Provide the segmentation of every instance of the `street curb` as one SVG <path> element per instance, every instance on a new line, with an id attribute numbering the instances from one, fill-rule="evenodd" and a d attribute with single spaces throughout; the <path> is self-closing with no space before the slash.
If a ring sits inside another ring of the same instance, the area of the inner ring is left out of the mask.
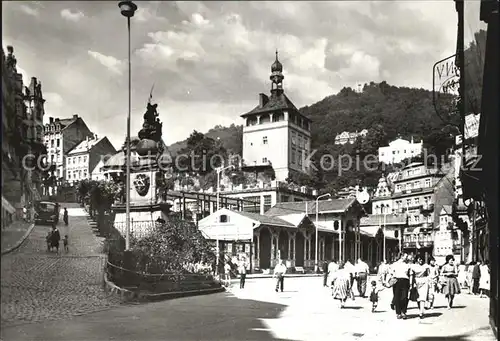
<path id="1" fill-rule="evenodd" d="M 20 247 L 30 234 L 34 228 L 36 224 L 32 223 L 31 225 L 23 236 L 15 245 L 11 247 L 6 250 L 2 251 L 1 254 L 2 256 L 11 252 L 15 250 Z"/>
<path id="2" fill-rule="evenodd" d="M 118 296 L 122 301 L 126 302 L 131 301 L 150 302 L 173 299 L 177 298 L 193 296 L 198 296 L 222 292 L 226 291 L 224 287 L 216 288 L 202 289 L 186 291 L 173 292 L 153 294 L 136 293 L 132 291 L 118 286 L 114 283 L 108 279 L 107 273 L 105 270 L 104 275 L 104 291 L 113 295 Z"/>

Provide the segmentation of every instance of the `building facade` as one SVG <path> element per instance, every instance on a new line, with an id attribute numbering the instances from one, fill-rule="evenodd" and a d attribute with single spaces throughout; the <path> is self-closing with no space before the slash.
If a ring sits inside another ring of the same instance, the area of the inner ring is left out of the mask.
<path id="1" fill-rule="evenodd" d="M 47 158 L 47 162 L 55 167 L 53 176 L 54 175 L 60 183 L 66 181 L 65 163 L 65 157 L 69 151 L 75 147 L 87 138 L 93 137 L 93 134 L 80 116 L 74 114 L 72 118 L 62 119 L 50 117 L 49 119 L 49 123 L 45 125 L 45 144 L 48 151 Z M 45 189 L 45 194 L 54 195 L 52 188 Z"/>
<path id="2" fill-rule="evenodd" d="M 279 60 L 276 52 L 276 59 L 271 68 L 271 95 L 259 94 L 259 105 L 249 112 L 240 116 L 245 119 L 243 131 L 243 159 L 244 169 L 263 169 L 272 167 L 275 173 L 276 180 L 283 181 L 289 177 L 290 172 L 296 172 L 309 174 L 310 170 L 307 164 L 302 161 L 309 156 L 311 145 L 311 120 L 300 113 L 293 103 L 286 96 L 283 89 L 283 67 Z"/>
<path id="3" fill-rule="evenodd" d="M 39 198 L 39 190 L 41 179 L 41 170 L 37 161 L 46 153 L 41 137 L 43 133 L 43 118 L 44 112 L 43 105 L 44 101 L 40 83 L 33 77 L 29 87 L 24 87 L 22 76 L 17 70 L 17 61 L 14 55 L 14 50 L 12 46 L 7 46 L 8 53 L 6 57 L 2 48 L 2 192 L 2 226 L 6 226 L 16 219 L 22 216 L 23 207 L 30 207 L 32 202 Z"/>
<path id="4" fill-rule="evenodd" d="M 337 135 L 336 135 L 334 143 L 338 145 L 343 145 L 348 143 L 353 145 L 355 141 L 359 138 L 365 138 L 368 133 L 368 129 L 364 129 L 359 132 L 353 132 L 355 133 L 345 131 Z"/>
<path id="5" fill-rule="evenodd" d="M 455 227 L 452 217 L 452 205 L 443 205 L 443 206 L 439 215 L 439 225 L 435 232 L 434 245 L 434 257 L 439 265 L 445 263 L 446 256 L 453 255 L 456 262 L 460 262 L 463 260 L 462 255 L 462 237 L 460 232 Z"/>
<path id="6" fill-rule="evenodd" d="M 422 154 L 423 150 L 423 141 L 415 143 L 412 137 L 411 141 L 409 141 L 399 138 L 389 143 L 389 145 L 384 147 L 380 147 L 378 152 L 379 156 L 379 161 L 388 164 L 399 163 L 405 159 L 418 156 Z"/>
<path id="7" fill-rule="evenodd" d="M 107 137 L 99 138 L 96 134 L 92 138 L 88 137 L 68 152 L 66 158 L 66 172 L 65 176 L 66 182 L 73 184 L 80 181 L 90 179 L 92 178 L 92 172 L 94 172 L 98 164 L 108 158 L 116 154 L 116 150 Z"/>

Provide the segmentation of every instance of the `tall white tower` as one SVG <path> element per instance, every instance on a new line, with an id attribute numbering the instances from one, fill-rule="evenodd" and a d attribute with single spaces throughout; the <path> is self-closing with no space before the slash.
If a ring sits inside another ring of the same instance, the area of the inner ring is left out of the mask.
<path id="1" fill-rule="evenodd" d="M 276 59 L 271 68 L 271 95 L 259 94 L 259 105 L 249 112 L 240 116 L 246 120 L 243 130 L 243 155 L 244 169 L 258 172 L 270 167 L 274 169 L 276 180 L 283 181 L 289 177 L 290 172 L 296 172 L 309 174 L 310 168 L 307 162 L 311 144 L 311 120 L 300 113 L 295 106 L 284 93 L 283 86 L 283 67 L 278 58 L 278 53 L 276 50 Z"/>

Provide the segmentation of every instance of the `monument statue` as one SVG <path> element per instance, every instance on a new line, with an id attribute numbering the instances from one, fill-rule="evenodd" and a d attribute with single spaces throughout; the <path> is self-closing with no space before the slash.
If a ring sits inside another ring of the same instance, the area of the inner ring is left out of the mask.
<path id="1" fill-rule="evenodd" d="M 157 111 L 157 104 L 152 104 L 148 101 L 146 112 L 143 117 L 144 119 L 143 128 L 140 130 L 138 135 L 140 139 L 147 139 L 152 140 L 156 142 L 160 142 L 162 135 L 162 124 L 159 119 L 159 115 Z"/>

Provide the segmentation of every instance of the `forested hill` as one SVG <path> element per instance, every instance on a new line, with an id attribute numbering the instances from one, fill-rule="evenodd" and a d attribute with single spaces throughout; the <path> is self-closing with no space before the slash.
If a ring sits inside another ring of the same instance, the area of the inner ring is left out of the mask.
<path id="1" fill-rule="evenodd" d="M 313 120 L 312 127 L 312 148 L 323 149 L 334 144 L 334 136 L 344 131 L 354 132 L 372 128 L 378 125 L 382 127 L 389 141 L 399 136 L 408 138 L 412 136 L 417 140 L 424 138 L 433 131 L 441 129 L 444 125 L 435 113 L 432 102 L 432 92 L 427 90 L 393 86 L 385 82 L 377 83 L 365 84 L 362 92 L 358 93 L 349 88 L 344 88 L 337 94 L 329 96 L 318 102 L 300 109 L 302 113 Z M 219 138 L 225 148 L 231 152 L 241 153 L 242 143 L 242 126 L 231 125 L 230 127 L 217 126 L 208 131 L 205 136 L 215 139 Z M 169 149 L 174 153 L 186 146 L 186 140 L 171 145 Z"/>
<path id="2" fill-rule="evenodd" d="M 302 113 L 313 120 L 312 129 L 312 140 L 313 148 L 321 148 L 333 144 L 335 135 L 344 131 L 353 132 L 371 128 L 379 125 L 383 127 L 389 141 L 399 136 L 409 138 L 413 136 L 418 140 L 425 137 L 432 131 L 443 127 L 443 123 L 437 116 L 432 105 L 432 92 L 427 90 L 392 86 L 385 82 L 364 84 L 363 91 L 359 93 L 350 88 L 343 88 L 338 94 L 327 97 L 313 105 L 304 107 L 300 109 Z"/>

